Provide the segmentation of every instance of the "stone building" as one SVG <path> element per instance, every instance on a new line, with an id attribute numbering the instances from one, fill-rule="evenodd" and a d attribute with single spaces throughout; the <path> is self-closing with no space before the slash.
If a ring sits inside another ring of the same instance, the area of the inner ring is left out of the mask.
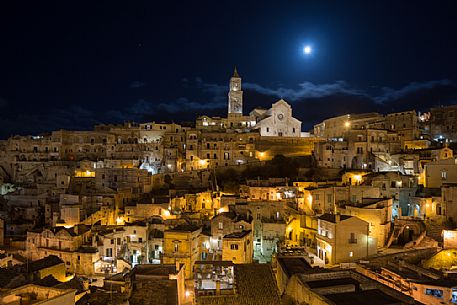
<path id="1" fill-rule="evenodd" d="M 323 305 L 327 304 L 332 305 L 345 305 L 350 304 L 354 305 L 375 304 L 391 305 L 402 304 L 417 304 L 413 298 L 393 289 L 383 285 L 353 270 L 341 270 L 336 269 L 328 271 L 319 270 L 313 271 L 303 271 L 294 273 L 291 277 L 284 292 L 283 299 L 298 304 Z"/>
<path id="2" fill-rule="evenodd" d="M 254 230 L 252 217 L 248 214 L 236 213 L 232 211 L 220 213 L 211 219 L 211 237 L 212 243 L 211 247 L 217 251 L 222 251 L 223 247 L 223 238 L 228 235 L 235 233 L 239 233 L 245 230 L 253 231 Z"/>
<path id="3" fill-rule="evenodd" d="M 256 155 L 255 144 L 259 137 L 257 133 L 243 133 L 209 132 L 205 132 L 196 130 L 192 130 L 187 133 L 186 144 L 186 170 L 194 170 L 212 168 L 223 166 L 239 165 L 254 161 L 256 161 Z"/>
<path id="4" fill-rule="evenodd" d="M 96 182 L 96 186 L 100 188 L 108 187 L 115 190 L 122 189 L 131 189 L 133 193 L 147 193 L 152 189 L 152 184 L 150 175 L 147 170 L 144 170 L 136 168 L 102 168 L 96 170 L 96 174 L 95 176 Z"/>
<path id="5" fill-rule="evenodd" d="M 243 264 L 252 263 L 253 257 L 253 236 L 251 230 L 242 230 L 241 232 L 237 232 L 225 235 L 222 241 L 222 261 L 231 261 L 237 264 Z"/>
<path id="6" fill-rule="evenodd" d="M 209 287 L 214 289 L 198 289 L 196 292 L 196 304 L 205 305 L 228 305 L 232 304 L 243 305 L 262 305 L 281 304 L 281 300 L 278 293 L 270 264 L 238 264 L 233 267 L 234 273 L 233 280 L 230 285 L 225 286 L 215 283 Z M 219 274 L 217 278 L 223 278 Z"/>
<path id="7" fill-rule="evenodd" d="M 392 215 L 393 199 L 375 198 L 364 198 L 361 204 L 357 205 L 349 204 L 337 209 L 340 214 L 345 215 L 354 216 L 369 223 L 369 236 L 376 240 L 378 248 L 383 248 L 387 244 L 392 222 Z"/>
<path id="8" fill-rule="evenodd" d="M 259 110 L 251 112 L 251 116 L 255 117 L 257 123 L 254 128 L 260 130 L 260 135 L 264 137 L 268 136 L 283 137 L 301 137 L 301 121 L 300 121 L 292 116 L 292 108 L 287 102 L 281 99 L 273 104 L 271 108 L 268 110 L 260 112 Z"/>
<path id="9" fill-rule="evenodd" d="M 430 162 L 425 164 L 423 173 L 422 180 L 424 186 L 430 188 L 440 188 L 443 184 L 448 183 L 457 183 L 457 158 L 453 158 Z"/>
<path id="10" fill-rule="evenodd" d="M 437 204 L 437 214 L 442 215 L 449 221 L 457 222 L 457 183 L 447 183 L 442 185 L 441 192 L 441 206 L 439 201 Z"/>
<path id="11" fill-rule="evenodd" d="M 163 264 L 174 264 L 178 263 L 184 265 L 185 275 L 185 279 L 191 279 L 193 275 L 193 270 L 195 262 L 199 260 L 201 249 L 199 236 L 202 230 L 200 227 L 189 225 L 179 225 L 164 232 Z"/>
<path id="12" fill-rule="evenodd" d="M 344 262 L 349 262 L 358 260 L 376 254 L 377 243 L 376 239 L 369 237 L 369 223 L 354 216 L 341 215 L 337 214 L 324 214 L 318 218 L 318 233 L 316 237 L 317 241 L 317 256 L 326 264 L 332 265 Z"/>
<path id="13" fill-rule="evenodd" d="M 91 232 L 87 227 L 81 225 L 68 229 L 64 228 L 52 229 L 44 229 L 36 231 L 28 231 L 27 235 L 25 256 L 32 260 L 44 258 L 50 255 L 54 255 L 60 258 L 65 264 L 67 271 L 80 274 L 91 275 L 95 273 L 95 264 L 98 259 L 97 248 L 92 246 Z"/>
<path id="14" fill-rule="evenodd" d="M 30 304 L 35 303 L 45 305 L 53 305 L 57 304 L 64 305 L 75 305 L 75 289 L 63 289 L 47 287 L 40 286 L 32 284 L 28 284 L 14 289 L 9 290 L 5 292 L 0 295 L 0 304 Z"/>
<path id="15" fill-rule="evenodd" d="M 444 106 L 431 108 L 430 113 L 430 119 L 429 123 L 430 129 L 430 134 L 432 138 L 440 141 L 444 141 L 457 142 L 457 105 L 451 105 L 449 106 Z"/>

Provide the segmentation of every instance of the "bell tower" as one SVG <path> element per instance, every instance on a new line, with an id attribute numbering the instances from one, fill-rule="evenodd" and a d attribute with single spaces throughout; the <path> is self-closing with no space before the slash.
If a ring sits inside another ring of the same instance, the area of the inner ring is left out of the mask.
<path id="1" fill-rule="evenodd" d="M 238 73 L 236 67 L 235 67 L 233 75 L 230 79 L 230 89 L 228 95 L 228 115 L 238 114 L 241 115 L 243 114 L 243 92 L 241 89 L 241 78 Z"/>

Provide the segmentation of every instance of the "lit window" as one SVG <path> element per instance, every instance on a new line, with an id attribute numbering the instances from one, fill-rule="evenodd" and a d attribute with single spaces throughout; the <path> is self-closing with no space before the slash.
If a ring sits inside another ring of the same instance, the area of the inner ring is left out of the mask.
<path id="1" fill-rule="evenodd" d="M 427 288 L 425 292 L 426 295 L 430 295 L 435 297 L 438 298 L 442 298 L 443 296 L 443 290 L 437 289 L 435 289 Z"/>
<path id="2" fill-rule="evenodd" d="M 446 180 L 447 178 L 447 171 L 446 170 L 442 170 L 441 172 L 441 176 L 442 180 Z"/>

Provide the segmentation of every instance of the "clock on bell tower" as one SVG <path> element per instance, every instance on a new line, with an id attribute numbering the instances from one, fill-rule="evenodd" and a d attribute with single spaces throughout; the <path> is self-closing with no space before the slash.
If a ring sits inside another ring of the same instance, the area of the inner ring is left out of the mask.
<path id="1" fill-rule="evenodd" d="M 243 111 L 242 107 L 243 103 L 243 92 L 241 89 L 241 78 L 238 73 L 236 67 L 235 67 L 233 76 L 231 77 L 230 82 L 230 89 L 228 95 L 228 114 L 241 114 L 242 116 Z"/>

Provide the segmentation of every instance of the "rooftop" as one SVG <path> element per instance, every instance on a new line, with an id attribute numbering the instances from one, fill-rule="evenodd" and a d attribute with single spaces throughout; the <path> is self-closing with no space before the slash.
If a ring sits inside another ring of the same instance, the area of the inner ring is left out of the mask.
<path id="1" fill-rule="evenodd" d="M 224 238 L 232 238 L 236 239 L 245 237 L 246 236 L 251 233 L 251 230 L 244 230 L 240 232 L 236 232 L 229 234 L 225 235 Z"/>
<path id="2" fill-rule="evenodd" d="M 318 218 L 321 220 L 327 221 L 329 222 L 336 223 L 336 214 L 331 214 L 327 213 L 322 215 Z M 340 221 L 343 221 L 352 217 L 353 216 L 343 215 L 339 215 L 340 217 Z"/>
<path id="3" fill-rule="evenodd" d="M 177 305 L 178 303 L 177 281 L 168 279 L 149 279 L 136 284 L 135 282 L 129 302 L 130 305 Z"/>
<path id="4" fill-rule="evenodd" d="M 324 296 L 338 305 L 365 305 L 369 303 L 371 305 L 389 305 L 405 304 L 398 299 L 397 299 L 377 289 L 370 289 L 372 290 L 359 291 L 343 293 L 339 293 L 327 295 Z"/>
<path id="5" fill-rule="evenodd" d="M 267 305 L 280 304 L 280 298 L 279 298 L 275 281 L 270 265 L 266 264 L 241 264 L 239 265 L 235 265 L 235 280 L 237 288 L 235 295 L 225 296 L 201 296 L 197 297 L 197 304 L 202 305 Z"/>
<path id="6" fill-rule="evenodd" d="M 148 275 L 163 276 L 167 276 L 167 278 L 169 274 L 175 274 L 177 273 L 176 266 L 173 264 L 138 264 L 140 265 L 136 265 L 132 272 L 133 275 Z"/>
<path id="7" fill-rule="evenodd" d="M 170 231 L 187 232 L 194 232 L 200 229 L 200 227 L 195 225 L 187 224 L 182 224 L 174 227 L 166 231 Z"/>
<path id="8" fill-rule="evenodd" d="M 281 265 L 282 269 L 286 274 L 289 279 L 293 274 L 300 273 L 304 273 L 309 271 L 312 270 L 312 266 L 302 257 L 278 257 L 277 260 L 280 265 Z"/>
<path id="9" fill-rule="evenodd" d="M 30 262 L 19 266 L 20 272 L 25 272 L 30 273 L 28 272 L 33 272 L 47 268 L 60 264 L 63 264 L 63 261 L 58 257 L 54 255 L 52 255 L 45 257 L 45 258 Z"/>
<path id="10" fill-rule="evenodd" d="M 327 279 L 323 280 L 307 281 L 306 284 L 311 288 L 319 288 L 344 285 L 352 284 L 358 287 L 360 282 L 350 277 L 344 277 L 342 278 Z"/>

